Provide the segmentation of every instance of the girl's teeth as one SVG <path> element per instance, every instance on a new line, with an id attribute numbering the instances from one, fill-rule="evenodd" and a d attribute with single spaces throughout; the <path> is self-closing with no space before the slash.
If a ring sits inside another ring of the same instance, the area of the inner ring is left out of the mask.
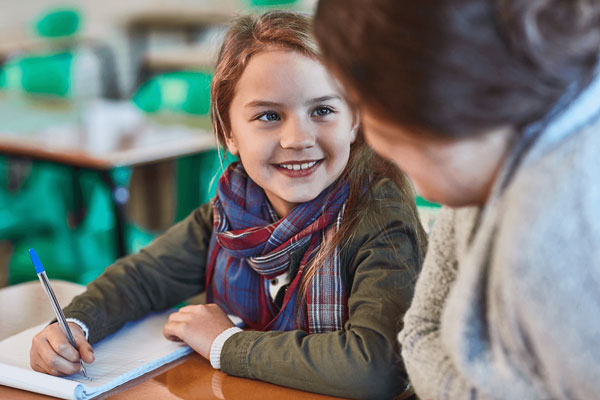
<path id="1" fill-rule="evenodd" d="M 318 161 L 313 161 L 313 162 L 298 164 L 280 164 L 280 166 L 289 170 L 304 170 L 313 167 L 317 162 Z"/>

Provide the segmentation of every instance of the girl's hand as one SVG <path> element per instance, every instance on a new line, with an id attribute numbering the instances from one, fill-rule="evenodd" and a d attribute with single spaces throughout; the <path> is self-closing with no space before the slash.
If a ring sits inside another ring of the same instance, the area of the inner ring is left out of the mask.
<path id="1" fill-rule="evenodd" d="M 170 315 L 168 321 L 163 329 L 163 334 L 167 339 L 175 341 L 181 340 L 191 347 L 198 353 L 209 360 L 211 346 L 215 338 L 221 333 L 234 325 L 228 317 L 218 305 L 214 304 L 208 304 L 206 305 L 192 305 L 183 307 L 176 312 Z"/>
<path id="2" fill-rule="evenodd" d="M 72 346 L 67 339 L 65 334 L 58 323 L 54 323 L 48 326 L 33 338 L 30 353 L 30 365 L 33 370 L 57 376 L 68 375 L 79 372 L 81 368 L 80 362 L 80 358 L 87 363 L 92 363 L 94 360 L 94 354 L 91 346 L 87 341 L 83 332 L 79 325 L 68 322 L 69 326 L 76 343 L 77 349 Z"/>

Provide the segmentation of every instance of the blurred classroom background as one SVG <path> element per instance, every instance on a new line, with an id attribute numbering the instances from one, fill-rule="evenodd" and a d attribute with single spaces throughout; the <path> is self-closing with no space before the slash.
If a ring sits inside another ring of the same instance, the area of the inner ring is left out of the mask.
<path id="1" fill-rule="evenodd" d="M 237 14 L 281 8 L 312 12 L 317 0 L 70 0 L 5 0 L 0 18 L 0 287 L 37 278 L 26 251 L 35 248 L 51 277 L 85 284 L 95 278 L 118 257 L 137 251 L 170 226 L 214 195 L 215 179 L 231 159 L 216 148 L 209 117 L 209 86 L 216 55 L 228 21 Z M 436 205 L 416 198 L 426 230 L 431 226 L 438 209 Z"/>

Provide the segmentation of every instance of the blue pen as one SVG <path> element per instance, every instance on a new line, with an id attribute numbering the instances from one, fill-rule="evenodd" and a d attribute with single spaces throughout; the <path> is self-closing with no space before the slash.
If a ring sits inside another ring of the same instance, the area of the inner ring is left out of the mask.
<path id="1" fill-rule="evenodd" d="M 67 323 L 59 303 L 50 284 L 44 268 L 34 249 L 29 249 L 29 254 L 37 274 L 48 297 L 53 310 L 57 318 L 59 324 L 63 330 L 70 344 L 76 349 L 77 349 L 74 338 Z M 83 361 L 80 358 L 81 370 L 86 379 L 88 376 Z"/>

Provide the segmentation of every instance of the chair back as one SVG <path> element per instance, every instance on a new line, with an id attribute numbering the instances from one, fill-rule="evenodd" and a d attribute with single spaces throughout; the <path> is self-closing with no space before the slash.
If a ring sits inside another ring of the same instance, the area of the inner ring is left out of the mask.
<path id="1" fill-rule="evenodd" d="M 69 8 L 60 8 L 47 11 L 34 22 L 34 31 L 38 36 L 46 38 L 62 38 L 74 35 L 79 31 L 81 23 L 81 17 L 80 13 L 77 9 Z"/>

